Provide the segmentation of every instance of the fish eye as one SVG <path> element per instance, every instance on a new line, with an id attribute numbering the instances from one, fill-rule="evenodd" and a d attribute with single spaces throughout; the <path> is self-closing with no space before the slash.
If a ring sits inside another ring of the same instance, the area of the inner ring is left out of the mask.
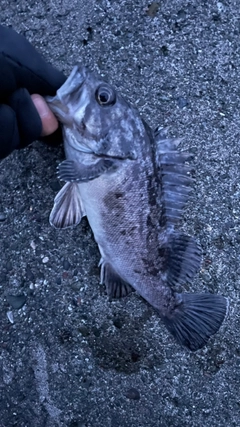
<path id="1" fill-rule="evenodd" d="M 101 85 L 97 90 L 95 94 L 97 102 L 102 106 L 107 106 L 112 105 L 114 104 L 116 100 L 116 96 L 114 90 L 106 85 Z"/>

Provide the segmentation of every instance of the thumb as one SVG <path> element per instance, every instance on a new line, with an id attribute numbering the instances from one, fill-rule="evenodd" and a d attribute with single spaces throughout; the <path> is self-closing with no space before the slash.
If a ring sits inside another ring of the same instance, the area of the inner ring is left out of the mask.
<path id="1" fill-rule="evenodd" d="M 41 136 L 46 136 L 51 134 L 56 131 L 59 125 L 57 120 L 56 118 L 50 109 L 43 97 L 38 94 L 35 94 L 31 95 L 32 100 L 37 110 L 42 122 L 42 131 Z"/>

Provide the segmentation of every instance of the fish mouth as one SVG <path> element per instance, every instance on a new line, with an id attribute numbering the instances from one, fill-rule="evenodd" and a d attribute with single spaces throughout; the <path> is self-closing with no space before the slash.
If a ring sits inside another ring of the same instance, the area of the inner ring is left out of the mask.
<path id="1" fill-rule="evenodd" d="M 69 146 L 70 146 L 75 150 L 82 153 L 94 155 L 95 157 L 100 158 L 119 160 L 127 160 L 127 159 L 131 160 L 135 160 L 137 159 L 137 155 L 135 151 L 130 151 L 125 153 L 121 153 L 113 154 L 105 152 L 97 151 L 93 149 L 91 149 L 88 145 L 76 138 L 76 136 L 72 134 L 68 141 Z M 100 142 L 100 140 L 97 141 Z"/>
<path id="2" fill-rule="evenodd" d="M 93 150 L 85 144 L 77 139 L 74 134 L 73 135 L 72 133 L 70 138 L 68 138 L 68 145 L 72 147 L 75 150 L 79 152 L 90 154 L 94 154 Z"/>
<path id="3" fill-rule="evenodd" d="M 68 78 L 65 82 L 57 92 L 57 94 L 64 104 L 66 100 L 66 96 L 69 100 L 69 96 L 70 96 L 81 88 L 87 77 L 87 71 L 86 67 L 79 64 L 75 66 L 74 67 Z"/>
<path id="4" fill-rule="evenodd" d="M 79 92 L 85 81 L 87 77 L 87 71 L 86 67 L 80 65 L 76 65 L 73 69 L 71 73 L 65 82 L 58 90 L 54 97 L 47 96 L 45 99 L 51 110 L 63 124 L 68 125 L 72 125 L 72 118 L 70 112 L 69 104 L 74 103 L 74 99 L 77 99 L 79 96 Z M 69 102 L 71 98 L 71 103 Z"/>

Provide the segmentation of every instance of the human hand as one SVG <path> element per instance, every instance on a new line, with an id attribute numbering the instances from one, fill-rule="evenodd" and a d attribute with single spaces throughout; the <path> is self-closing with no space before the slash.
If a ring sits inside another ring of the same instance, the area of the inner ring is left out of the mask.
<path id="1" fill-rule="evenodd" d="M 54 95 L 56 91 L 64 82 L 66 78 L 63 74 L 44 61 L 42 57 L 26 39 L 11 29 L 0 26 L 0 130 L 0 159 L 5 157 L 17 148 L 22 148 L 42 136 L 49 135 L 57 129 L 58 123 L 55 117 L 47 105 L 42 96 L 49 95 Z"/>

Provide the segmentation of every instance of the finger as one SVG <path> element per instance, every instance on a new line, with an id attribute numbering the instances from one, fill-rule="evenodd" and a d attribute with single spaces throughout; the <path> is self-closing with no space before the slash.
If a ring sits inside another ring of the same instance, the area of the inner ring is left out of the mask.
<path id="1" fill-rule="evenodd" d="M 37 110 L 42 122 L 42 131 L 41 136 L 46 136 L 51 134 L 57 130 L 58 126 L 58 122 L 56 118 L 50 109 L 43 97 L 37 94 L 34 94 L 30 96 Z"/>

